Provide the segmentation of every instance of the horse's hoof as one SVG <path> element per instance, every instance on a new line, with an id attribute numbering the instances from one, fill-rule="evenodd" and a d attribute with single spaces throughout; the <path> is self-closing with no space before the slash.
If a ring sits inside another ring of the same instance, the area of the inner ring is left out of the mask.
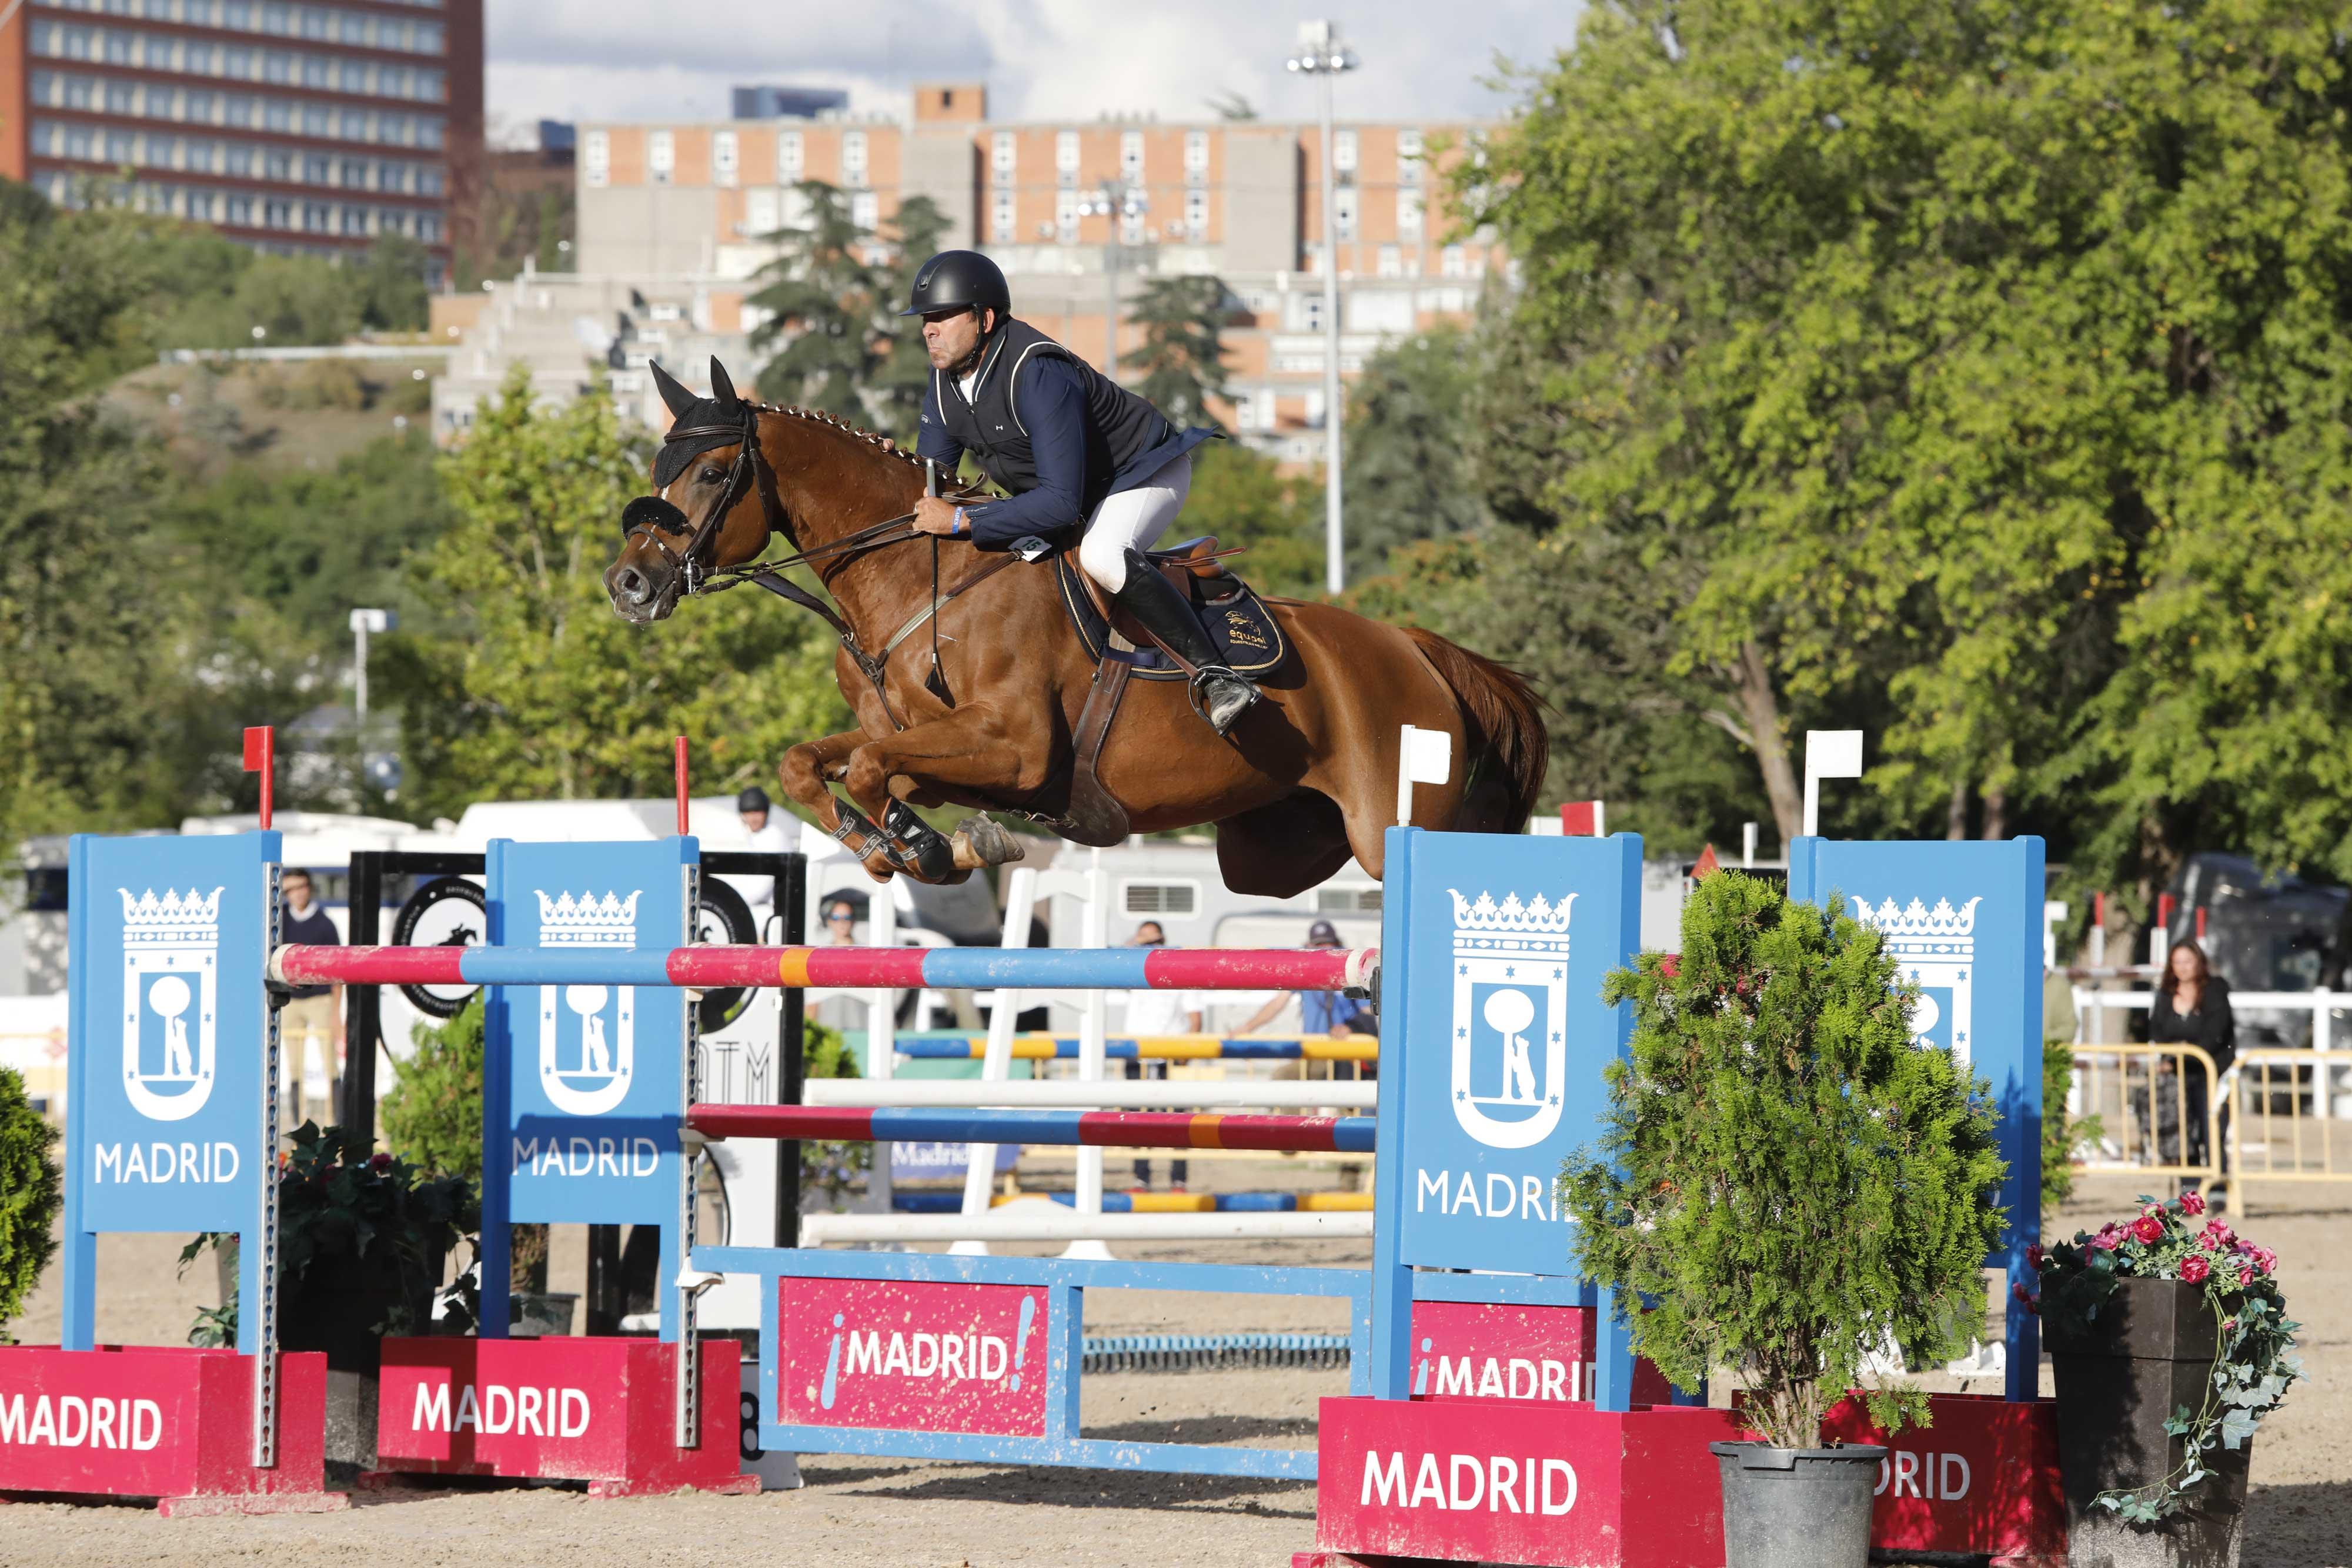
<path id="1" fill-rule="evenodd" d="M 976 815 L 961 825 L 952 838 L 955 868 L 966 871 L 1020 861 L 1025 857 L 1025 850 L 1018 838 L 989 817 Z"/>

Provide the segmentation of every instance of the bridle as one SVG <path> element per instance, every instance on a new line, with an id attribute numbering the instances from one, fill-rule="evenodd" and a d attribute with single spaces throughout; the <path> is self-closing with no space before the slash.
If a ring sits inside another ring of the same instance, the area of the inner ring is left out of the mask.
<path id="1" fill-rule="evenodd" d="M 758 406 L 745 402 L 740 424 L 710 423 L 672 428 L 664 437 L 664 444 L 734 435 L 739 446 L 722 494 L 692 531 L 683 550 L 674 549 L 662 535 L 661 528 L 674 517 L 683 522 L 683 515 L 662 497 L 644 497 L 629 505 L 623 514 L 624 541 L 642 532 L 678 574 L 684 597 L 698 593 L 709 574 L 704 559 L 726 517 L 741 497 L 744 486 L 755 479 L 758 444 Z"/>
<path id="2" fill-rule="evenodd" d="M 825 544 L 777 559 L 716 570 L 707 563 L 721 527 L 750 486 L 758 493 L 768 530 L 791 541 L 794 537 L 772 484 L 762 482 L 760 419 L 767 406 L 744 400 L 740 422 L 675 426 L 664 435 L 664 444 L 732 436 L 739 446 L 721 494 L 698 524 L 690 525 L 681 510 L 661 496 L 639 497 L 625 507 L 622 517 L 624 543 L 641 534 L 670 563 L 680 583 L 680 598 L 718 592 L 751 582 L 825 620 L 857 668 L 865 674 L 895 728 L 907 727 L 890 705 L 886 687 L 887 661 L 897 647 L 927 621 L 934 627 L 933 675 L 938 680 L 937 613 L 947 603 L 1012 561 L 1012 556 L 994 557 L 942 595 L 939 587 L 938 538 L 910 526 L 916 514 L 910 511 L 860 528 Z M 877 654 L 867 653 L 848 622 L 833 607 L 781 574 L 793 565 L 809 565 L 825 586 L 852 558 L 866 552 L 927 537 L 933 543 L 932 591 L 929 604 L 898 631 Z M 664 533 L 688 532 L 684 548 L 673 548 Z"/>

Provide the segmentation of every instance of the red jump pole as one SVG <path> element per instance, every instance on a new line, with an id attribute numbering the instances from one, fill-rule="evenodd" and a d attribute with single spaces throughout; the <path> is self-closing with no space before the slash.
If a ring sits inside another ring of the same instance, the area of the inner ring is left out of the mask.
<path id="1" fill-rule="evenodd" d="M 243 770 L 259 773 L 258 826 L 263 831 L 271 830 L 273 818 L 274 760 L 274 727 L 252 727 L 243 731 Z"/>

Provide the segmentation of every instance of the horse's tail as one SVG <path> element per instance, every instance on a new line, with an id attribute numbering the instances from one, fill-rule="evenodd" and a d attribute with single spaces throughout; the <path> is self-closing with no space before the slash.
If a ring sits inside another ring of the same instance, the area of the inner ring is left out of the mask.
<path id="1" fill-rule="evenodd" d="M 1469 831 L 1521 832 L 1537 806 L 1549 767 L 1549 737 L 1540 699 L 1519 673 L 1422 628 L 1404 629 L 1454 695 L 1471 728 L 1466 762 L 1469 781 L 1459 826 Z"/>

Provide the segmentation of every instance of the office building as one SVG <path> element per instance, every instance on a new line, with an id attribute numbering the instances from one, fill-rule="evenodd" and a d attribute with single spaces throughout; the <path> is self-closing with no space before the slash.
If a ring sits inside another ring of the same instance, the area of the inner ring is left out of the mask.
<path id="1" fill-rule="evenodd" d="M 121 180 L 135 206 L 214 226 L 226 235 L 272 253 L 341 255 L 365 248 L 379 234 L 404 235 L 424 243 L 446 276 L 453 249 L 468 245 L 479 193 L 483 133 L 483 0 L 23 0 L 0 11 L 0 172 L 69 204 L 93 180 Z"/>
<path id="2" fill-rule="evenodd" d="M 848 95 L 845 90 L 799 87 L 742 86 L 732 89 L 732 115 L 735 120 L 763 120 L 790 117 L 806 118 L 847 109 Z"/>
<path id="3" fill-rule="evenodd" d="M 1009 273 L 1017 313 L 1100 365 L 1109 359 L 1115 321 L 1120 362 L 1131 370 L 1142 334 L 1125 314 L 1147 277 L 1177 274 L 1216 275 L 1234 297 L 1225 343 L 1234 399 L 1216 413 L 1244 440 L 1294 466 L 1319 461 L 1325 419 L 1322 267 L 1335 260 L 1341 279 L 1341 374 L 1351 377 L 1383 341 L 1471 312 L 1495 254 L 1488 235 L 1457 234 L 1446 199 L 1447 172 L 1473 152 L 1482 126 L 1436 121 L 1342 121 L 1330 141 L 1337 193 L 1328 222 L 1319 196 L 1324 138 L 1313 121 L 990 121 L 980 82 L 918 86 L 906 113 L 651 124 L 584 121 L 578 127 L 576 267 L 583 279 L 625 279 L 668 318 L 661 326 L 749 355 L 753 275 L 779 254 L 772 236 L 801 221 L 796 183 L 818 179 L 841 188 L 882 256 L 900 203 L 926 195 L 949 219 L 946 244 L 985 248 Z M 542 275 L 500 303 L 502 343 L 539 337 L 561 348 L 566 285 Z M 661 417 L 634 337 L 621 331 L 625 361 L 609 373 L 623 407 L 651 421 Z M 441 433 L 461 430 L 471 392 L 453 382 Z M 474 372 L 478 384 L 493 384 L 503 358 L 486 351 Z M 696 380 L 703 368 L 664 358 Z M 549 321 L 530 327 L 540 297 Z M 1107 185 L 1121 199 L 1104 211 Z"/>

